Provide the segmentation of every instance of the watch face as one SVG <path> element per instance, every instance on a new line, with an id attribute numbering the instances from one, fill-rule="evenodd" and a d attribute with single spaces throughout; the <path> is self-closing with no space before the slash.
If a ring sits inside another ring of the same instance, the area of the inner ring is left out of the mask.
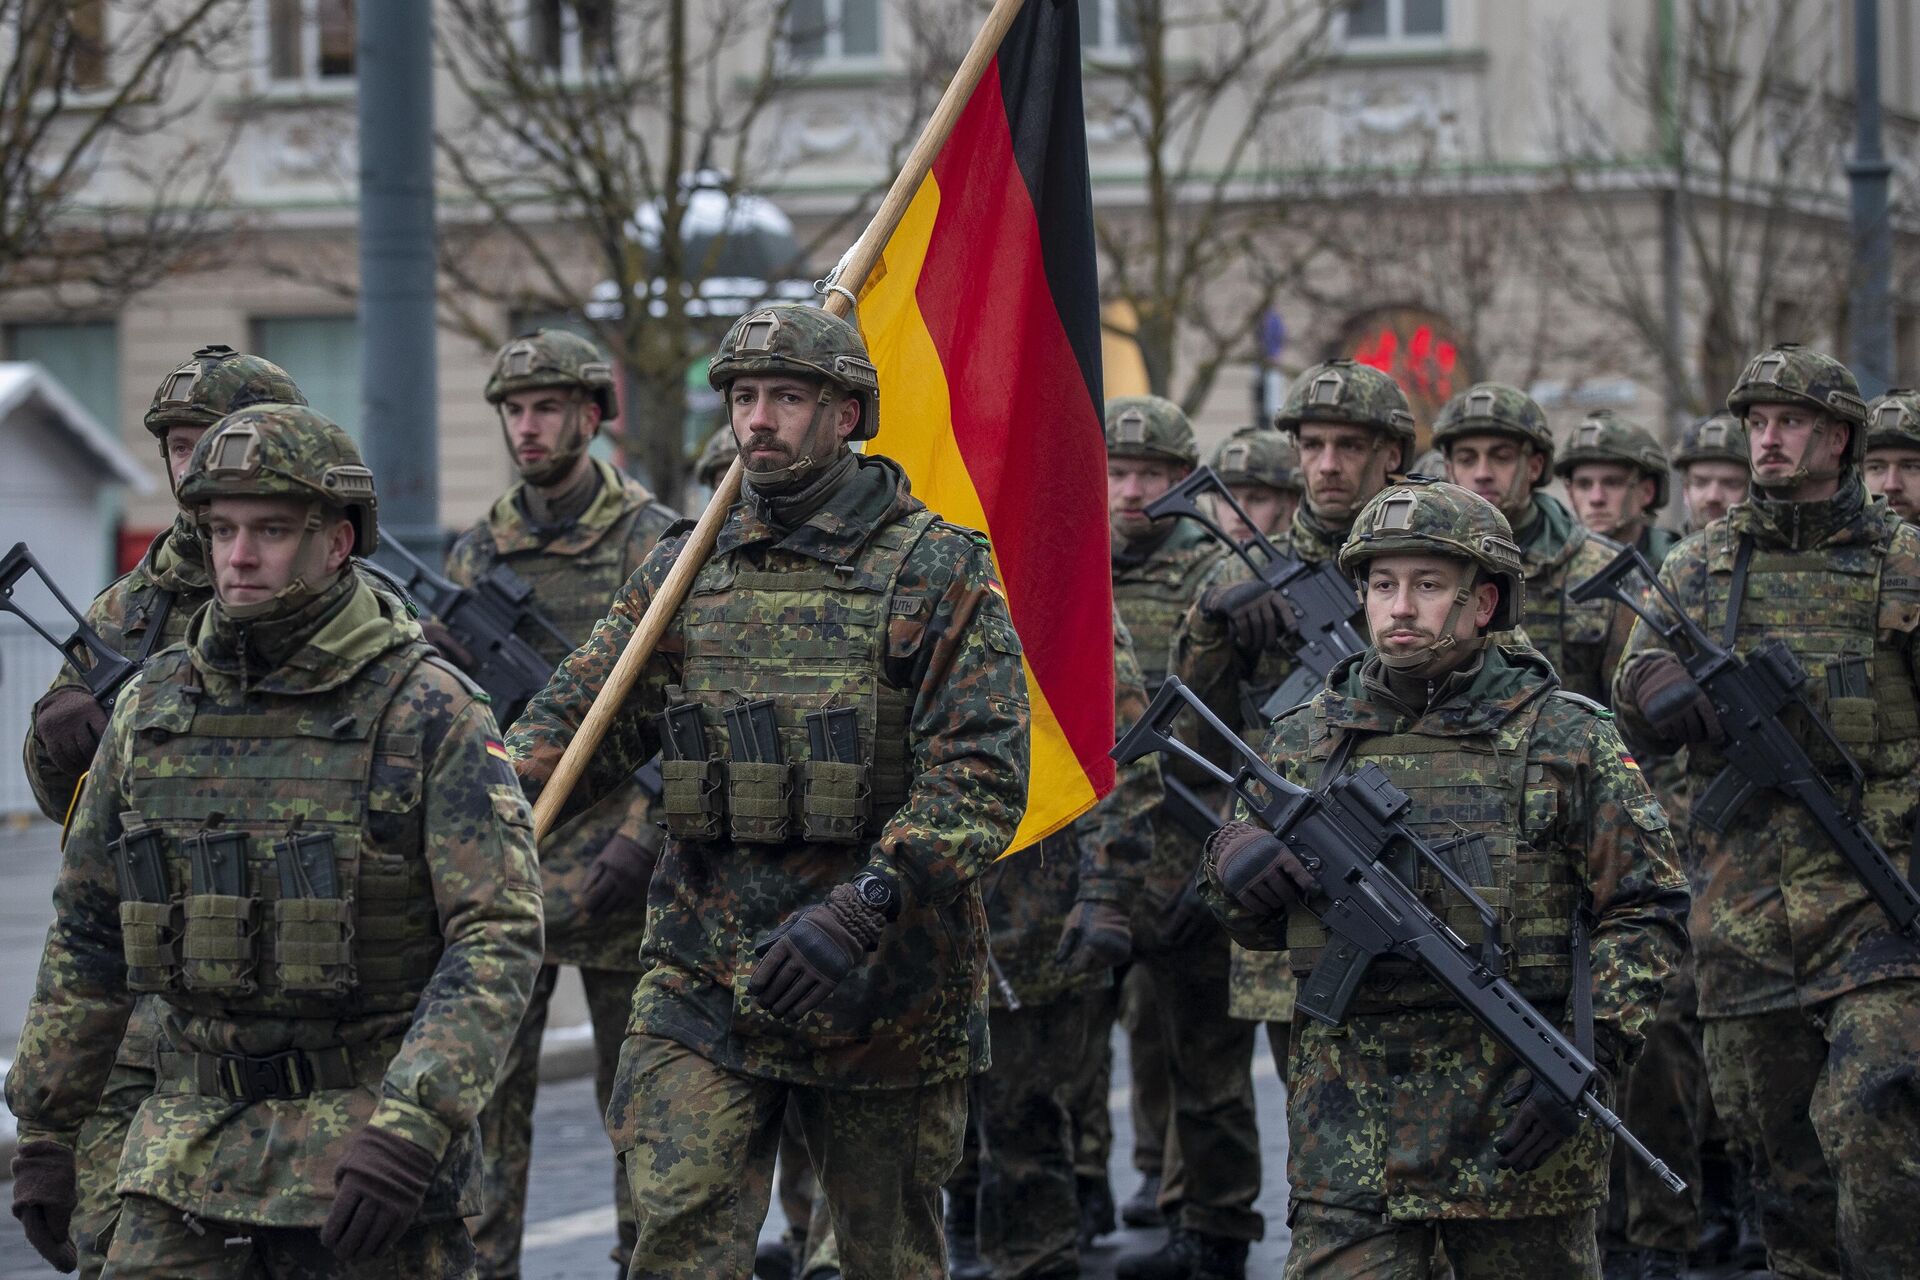
<path id="1" fill-rule="evenodd" d="M 891 889 L 876 876 L 868 875 L 860 880 L 858 887 L 863 899 L 867 904 L 876 908 L 883 908 L 888 905 L 892 897 Z"/>

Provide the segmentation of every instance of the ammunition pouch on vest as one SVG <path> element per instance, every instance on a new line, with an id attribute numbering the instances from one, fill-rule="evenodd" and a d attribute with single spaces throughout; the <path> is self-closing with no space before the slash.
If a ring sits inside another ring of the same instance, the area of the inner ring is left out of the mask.
<path id="1" fill-rule="evenodd" d="M 426 649 L 408 644 L 377 658 L 341 689 L 302 697 L 255 693 L 226 706 L 194 681 L 184 652 L 164 654 L 149 667 L 132 710 L 131 806 L 114 852 L 130 866 L 150 866 L 158 884 L 130 894 L 124 874 L 120 914 L 130 990 L 163 992 L 176 1008 L 216 1016 L 346 1017 L 412 1010 L 439 960 L 441 936 L 423 849 L 420 807 L 423 766 L 419 734 L 380 731 L 386 712 Z"/>
<path id="2" fill-rule="evenodd" d="M 912 769 L 907 742 L 913 694 L 885 684 L 883 673 L 892 623 L 921 623 L 937 602 L 895 591 L 906 560 L 936 518 L 923 509 L 874 533 L 854 564 L 757 570 L 740 565 L 737 553 L 718 557 L 701 571 L 680 614 L 686 644 L 681 686 L 669 689 L 669 705 L 698 707 L 708 758 L 662 760 L 663 796 L 657 810 L 670 836 L 683 840 L 773 844 L 797 843 L 856 844 L 870 840 L 906 799 Z M 772 699 L 779 760 L 735 758 L 755 753 L 731 749 L 725 709 L 759 698 Z M 853 709 L 859 760 L 813 759 L 805 719 L 809 712 Z"/>

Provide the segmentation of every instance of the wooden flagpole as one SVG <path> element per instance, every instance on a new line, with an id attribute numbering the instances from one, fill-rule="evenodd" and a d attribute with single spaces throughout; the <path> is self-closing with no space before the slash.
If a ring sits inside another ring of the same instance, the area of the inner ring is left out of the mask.
<path id="1" fill-rule="evenodd" d="M 544 840 L 593 753 L 598 749 L 620 708 L 709 556 L 741 487 L 744 459 L 735 457 L 677 558 L 533 806 L 536 844 Z M 840 287 L 830 289 L 822 308 L 844 317 L 852 308 L 851 296 L 864 284 L 984 74 L 997 55 L 1001 41 L 1022 8 L 1025 0 L 997 0 L 873 218 L 830 280 Z"/>

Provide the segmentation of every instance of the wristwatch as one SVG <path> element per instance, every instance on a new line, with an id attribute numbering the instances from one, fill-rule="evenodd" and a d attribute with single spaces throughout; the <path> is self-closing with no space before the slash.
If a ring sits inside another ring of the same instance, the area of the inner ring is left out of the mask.
<path id="1" fill-rule="evenodd" d="M 896 884 L 891 878 L 869 871 L 857 875 L 852 882 L 852 886 L 864 904 L 879 913 L 890 923 L 897 920 L 901 907 L 901 898 Z"/>

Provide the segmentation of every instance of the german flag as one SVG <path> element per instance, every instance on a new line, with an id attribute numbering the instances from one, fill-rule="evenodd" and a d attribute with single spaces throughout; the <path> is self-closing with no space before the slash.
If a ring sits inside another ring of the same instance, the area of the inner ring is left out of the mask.
<path id="1" fill-rule="evenodd" d="M 1077 0 L 1026 0 L 861 291 L 857 317 L 878 370 L 883 411 L 873 449 L 902 463 L 918 496 L 943 517 L 988 533 L 1024 652 L 1033 716 L 1028 808 L 1011 850 L 1033 843 L 1083 812 L 1114 786 L 1112 608 L 1102 417 L 1099 308 L 1080 68 Z"/>

